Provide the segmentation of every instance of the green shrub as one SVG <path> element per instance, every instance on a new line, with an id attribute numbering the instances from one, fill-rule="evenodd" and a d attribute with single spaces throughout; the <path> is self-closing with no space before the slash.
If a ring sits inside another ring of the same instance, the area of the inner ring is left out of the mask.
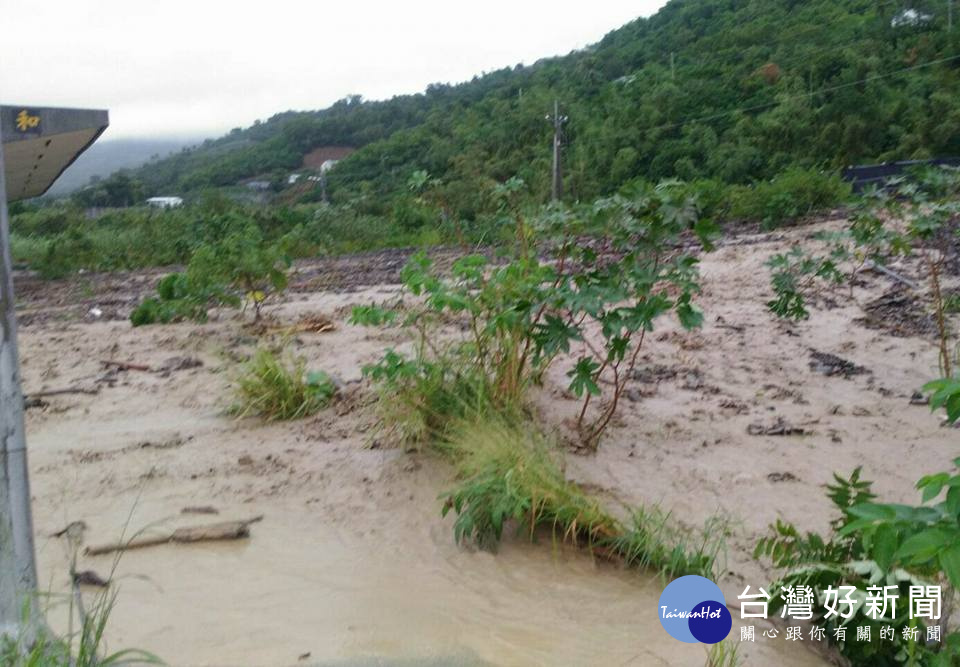
<path id="1" fill-rule="evenodd" d="M 816 211 L 836 206 L 850 199 L 850 186 L 841 179 L 838 174 L 798 168 L 791 168 L 769 181 L 762 181 L 750 186 L 737 186 L 730 189 L 729 216 L 735 219 L 743 219 L 763 222 L 766 227 L 775 227 L 787 222 L 810 214 Z"/>
<path id="2" fill-rule="evenodd" d="M 288 420 L 301 418 L 314 414 L 327 406 L 335 394 L 336 389 L 330 377 L 321 371 L 306 371 L 306 362 L 301 358 L 286 358 L 261 347 L 256 351 L 251 360 L 244 365 L 234 382 L 236 401 L 230 412 L 241 417 L 256 415 L 268 420 Z"/>
<path id="3" fill-rule="evenodd" d="M 255 321 L 260 318 L 263 305 L 270 296 L 281 293 L 287 286 L 287 273 L 291 260 L 284 250 L 282 241 L 270 243 L 265 241 L 255 225 L 249 220 L 232 214 L 226 221 L 220 220 L 226 230 L 218 240 L 205 242 L 194 251 L 185 272 L 168 275 L 158 283 L 156 297 L 148 298 L 133 311 L 131 319 L 134 326 L 190 319 L 201 322 L 206 320 L 208 307 L 218 305 L 237 306 L 245 302 L 252 304 L 255 312 Z"/>
<path id="4" fill-rule="evenodd" d="M 583 401 L 575 420 L 577 438 L 584 447 L 595 448 L 613 416 L 646 337 L 657 319 L 672 311 L 685 328 L 698 327 L 703 317 L 692 303 L 698 290 L 696 258 L 691 254 L 673 252 L 673 244 L 691 227 L 707 248 L 713 227 L 697 218 L 696 204 L 672 183 L 654 189 L 598 201 L 593 207 L 574 213 L 560 207 L 549 207 L 533 222 L 514 210 L 514 248 L 504 261 L 494 264 L 484 255 L 468 255 L 455 260 L 447 276 L 435 270 L 427 254 L 414 255 L 400 275 L 408 292 L 421 300 L 403 321 L 416 335 L 415 355 L 409 359 L 394 353 L 382 363 L 367 369 L 367 374 L 388 384 L 390 397 L 397 395 L 397 382 L 413 386 L 420 380 L 436 385 L 469 378 L 483 387 L 475 393 L 490 400 L 494 409 L 511 413 L 521 408 L 528 388 L 539 383 L 553 362 L 593 331 L 600 331 L 599 341 L 578 357 L 569 373 L 569 390 Z M 462 323 L 462 336 L 446 337 L 441 330 L 452 322 Z M 544 240 L 552 250 L 550 258 L 543 260 L 534 246 Z M 368 323 L 371 310 L 355 311 L 354 323 Z M 500 192 L 507 198 L 521 186 L 509 181 Z M 582 242 L 581 235 L 589 231 L 597 237 L 596 244 Z M 593 399 L 599 407 L 589 412 Z"/>
<path id="5" fill-rule="evenodd" d="M 942 473 L 921 478 L 916 487 L 922 491 L 922 504 L 915 506 L 877 503 L 869 482 L 861 480 L 859 467 L 847 480 L 835 475 L 835 484 L 828 486 L 828 496 L 840 515 L 832 524 L 833 531 L 827 538 L 811 532 L 803 536 L 793 525 L 778 521 L 772 535 L 759 541 L 754 556 L 767 559 L 784 573 L 772 587 L 771 613 L 779 610 L 785 602 L 777 593 L 786 587 L 809 586 L 815 599 L 824 602 L 827 588 L 837 591 L 840 586 L 854 587 L 856 604 L 849 620 L 827 614 L 824 608 L 814 613 L 813 624 L 826 630 L 825 636 L 853 666 L 907 665 L 948 667 L 960 661 L 960 634 L 954 633 L 934 642 L 908 640 L 903 634 L 904 628 L 917 628 L 920 634 L 927 628 L 922 620 L 909 613 L 904 601 L 910 600 L 910 586 L 943 586 L 941 598 L 947 606 L 960 582 L 960 473 Z M 871 587 L 886 591 L 891 587 L 900 601 L 894 616 L 879 616 L 871 612 L 863 593 Z M 833 631 L 842 626 L 870 626 L 872 641 L 838 641 Z M 882 640 L 878 634 L 884 625 L 895 629 L 892 640 Z M 931 504 L 945 490 L 945 500 Z"/>

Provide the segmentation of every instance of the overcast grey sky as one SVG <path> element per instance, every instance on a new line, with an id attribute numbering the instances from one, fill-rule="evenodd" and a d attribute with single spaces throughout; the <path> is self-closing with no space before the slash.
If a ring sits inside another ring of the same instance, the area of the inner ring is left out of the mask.
<path id="1" fill-rule="evenodd" d="M 598 41 L 604 34 L 637 17 L 651 15 L 665 0 L 596 0 L 572 3 L 525 0 L 446 1 L 302 0 L 3 0 L 2 36 L 0 40 L 0 101 L 5 103 L 109 108 L 112 116 L 108 137 L 155 136 L 213 136 L 284 110 L 320 109 L 351 93 L 373 100 L 423 90 L 430 82 L 460 82 L 480 73 L 567 52 Z"/>

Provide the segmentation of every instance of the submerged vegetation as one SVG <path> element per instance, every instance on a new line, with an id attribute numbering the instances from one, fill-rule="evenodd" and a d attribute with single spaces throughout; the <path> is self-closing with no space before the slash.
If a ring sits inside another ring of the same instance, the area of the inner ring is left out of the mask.
<path id="1" fill-rule="evenodd" d="M 130 315 L 133 326 L 206 319 L 210 308 L 250 306 L 259 321 L 265 304 L 284 293 L 294 259 L 399 246 L 457 245 L 463 252 L 450 266 L 436 266 L 426 251 L 414 254 L 401 273 L 404 296 L 399 306 L 366 304 L 352 309 L 352 324 L 399 327 L 405 341 L 362 370 L 378 394 L 379 435 L 394 443 L 444 456 L 456 476 L 440 499 L 457 541 L 492 550 L 511 529 L 530 539 L 549 537 L 669 578 L 690 574 L 720 576 L 728 526 L 720 516 L 693 531 L 656 506 L 613 509 L 567 475 L 564 449 L 596 453 L 622 408 L 621 400 L 656 326 L 670 318 L 687 330 L 701 327 L 699 255 L 712 250 L 721 223 L 755 222 L 768 230 L 840 205 L 853 207 L 846 229 L 820 236 L 818 253 L 798 247 L 770 258 L 773 315 L 804 320 L 825 292 L 850 294 L 863 271 L 882 271 L 917 294 L 935 324 L 938 374 L 924 388 L 933 410 L 945 409 L 947 424 L 960 420 L 960 361 L 953 321 L 959 298 L 944 285 L 949 262 L 956 261 L 960 214 L 960 171 L 933 169 L 888 184 L 856 202 L 837 170 L 848 163 L 960 154 L 960 81 L 954 37 L 928 3 L 913 3 L 929 19 L 897 24 L 897 3 L 675 0 L 654 17 L 635 21 L 579 53 L 493 73 L 459 86 L 432 85 L 425 94 L 370 104 L 351 97 L 322 112 L 285 114 L 129 173 L 117 174 L 61 203 L 21 205 L 13 217 L 13 257 L 45 278 L 155 266 L 177 266 Z M 807 586 L 820 604 L 842 585 L 857 590 L 849 620 L 820 613 L 809 619 L 849 665 L 943 667 L 960 662 L 960 633 L 909 641 L 928 627 L 905 611 L 870 618 L 864 590 L 891 589 L 903 601 L 918 587 L 943 586 L 945 607 L 953 603 L 960 585 L 960 474 L 945 471 L 919 480 L 920 505 L 881 503 L 858 470 L 827 487 L 837 517 L 825 536 L 779 521 L 753 554 L 778 570 L 774 593 Z M 275 420 L 304 418 L 329 406 L 337 391 L 332 377 L 307 370 L 305 360 L 261 346 L 235 376 L 233 414 Z M 126 657 L 95 658 L 113 600 L 105 597 L 74 641 L 42 640 L 32 646 L 0 645 L 0 657 L 18 665 L 109 665 Z M 572 120 L 565 149 L 567 197 L 543 207 L 550 185 L 543 112 L 559 96 Z M 313 148 L 335 146 L 359 148 L 320 181 L 288 184 L 285 178 Z M 549 423 L 537 408 L 550 377 L 577 405 Z M 184 208 L 155 211 L 125 206 L 170 188 L 187 196 Z M 850 642 L 837 631 L 854 624 L 895 630 L 889 642 Z M 724 642 L 708 651 L 708 666 L 738 665 L 738 645 Z M 271 204 L 256 203 L 239 181 L 268 177 Z M 915 259 L 921 283 L 891 271 L 891 263 Z M 823 41 L 810 33 L 825 24 L 833 27 Z M 786 600 L 773 596 L 774 613 Z"/>
<path id="2" fill-rule="evenodd" d="M 700 538 L 674 527 L 670 517 L 653 507 L 631 510 L 625 520 L 616 517 L 565 476 L 558 446 L 535 414 L 532 398 L 552 364 L 567 363 L 568 390 L 581 400 L 569 437 L 578 446 L 594 451 L 617 409 L 619 397 L 639 355 L 645 336 L 657 319 L 672 311 L 684 327 L 698 327 L 702 318 L 692 303 L 698 289 L 695 257 L 673 248 L 682 236 L 691 232 L 708 248 L 713 227 L 698 218 L 696 202 L 675 183 L 601 201 L 575 212 L 556 205 L 531 218 L 510 204 L 524 185 L 516 178 L 503 185 L 498 193 L 515 223 L 512 250 L 493 261 L 482 255 L 467 255 L 455 261 L 446 275 L 435 270 L 425 253 L 414 256 L 401 275 L 413 301 L 400 312 L 373 305 L 354 307 L 352 323 L 373 326 L 398 322 L 413 335 L 412 353 L 387 350 L 381 360 L 363 370 L 381 389 L 380 416 L 386 435 L 408 446 L 426 446 L 447 456 L 457 468 L 457 484 L 444 498 L 443 513 L 455 512 L 455 538 L 489 548 L 498 543 L 510 521 L 533 539 L 540 528 L 548 528 L 558 539 L 594 550 L 632 566 L 654 568 L 665 577 L 713 573 L 726 533 L 720 522 L 708 525 Z"/>
<path id="3" fill-rule="evenodd" d="M 547 529 L 554 539 L 589 549 L 602 556 L 620 560 L 630 567 L 650 568 L 666 579 L 691 574 L 715 577 L 724 550 L 727 527 L 721 519 L 712 520 L 700 531 L 682 530 L 674 525 L 669 515 L 655 507 L 633 510 L 625 521 L 618 519 L 565 475 L 560 450 L 552 440 L 530 425 L 522 426 L 503 417 L 488 417 L 458 422 L 445 439 L 433 446 L 454 462 L 457 472 L 456 486 L 442 497 L 444 516 L 451 510 L 456 514 L 454 532 L 457 540 L 491 548 L 501 540 L 504 529 L 511 521 L 517 531 L 535 540 L 539 529 Z"/>
<path id="4" fill-rule="evenodd" d="M 827 639 L 851 665 L 901 665 L 947 667 L 960 663 L 960 632 L 948 630 L 952 610 L 960 589 L 960 474 L 956 471 L 923 476 L 915 486 L 923 494 L 920 506 L 879 503 L 870 483 L 861 479 L 859 467 L 846 479 L 834 473 L 834 484 L 828 487 L 828 496 L 840 515 L 832 524 L 832 533 L 826 537 L 813 533 L 801 534 L 793 525 L 778 520 L 772 535 L 759 541 L 754 556 L 767 559 L 782 573 L 772 589 L 786 594 L 772 599 L 774 608 L 781 608 L 794 588 L 807 587 L 821 604 L 844 586 L 854 591 L 848 615 L 820 613 L 813 617 L 814 624 L 824 629 Z M 852 285 L 859 272 L 876 268 L 912 289 L 934 321 L 938 367 L 942 378 L 926 384 L 932 410 L 946 409 L 946 426 L 960 420 L 960 391 L 957 334 L 950 322 L 951 301 L 943 286 L 948 262 L 955 257 L 960 228 L 960 171 L 947 168 L 924 170 L 868 193 L 842 232 L 819 236 L 826 248 L 825 254 L 812 254 L 798 247 L 769 261 L 776 298 L 767 305 L 779 317 L 802 319 L 809 316 L 808 304 L 823 290 Z M 897 258 L 915 257 L 921 283 L 917 285 L 887 267 Z M 936 591 L 935 609 L 927 624 L 914 611 L 914 598 L 928 596 L 931 589 Z M 846 627 L 865 626 L 879 641 L 854 641 L 843 634 Z M 879 631 L 892 629 L 887 641 Z M 882 610 L 875 600 L 882 593 Z M 960 471 L 960 458 L 953 461 Z"/>
<path id="5" fill-rule="evenodd" d="M 926 476 L 916 486 L 923 494 L 923 504 L 916 506 L 878 503 L 871 484 L 861 479 L 859 467 L 848 479 L 835 475 L 835 483 L 828 487 L 828 496 L 840 515 L 832 524 L 833 532 L 827 538 L 815 533 L 801 534 L 791 523 L 777 522 L 772 535 L 759 541 L 754 556 L 768 559 L 783 575 L 771 588 L 773 612 L 782 609 L 791 591 L 809 588 L 821 606 L 844 587 L 853 587 L 852 605 L 838 614 L 820 610 L 811 621 L 826 631 L 825 636 L 852 665 L 897 665 L 949 667 L 960 661 L 960 632 L 945 630 L 960 581 L 960 476 L 956 472 Z M 924 621 L 914 608 L 915 600 L 933 598 L 927 591 L 936 585 L 934 620 Z M 837 628 L 870 627 L 874 641 L 855 641 L 853 636 L 842 638 Z M 883 628 L 894 628 L 888 641 L 880 634 Z M 869 600 L 879 596 L 883 599 L 882 608 Z M 946 488 L 945 500 L 931 504 Z M 927 632 L 927 626 L 936 624 L 936 634 Z M 921 641 L 909 638 L 915 629 Z"/>

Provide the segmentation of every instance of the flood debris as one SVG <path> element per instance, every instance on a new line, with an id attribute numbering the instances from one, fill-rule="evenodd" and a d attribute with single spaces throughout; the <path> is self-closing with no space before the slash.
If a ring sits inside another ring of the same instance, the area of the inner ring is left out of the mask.
<path id="1" fill-rule="evenodd" d="M 120 371 L 126 371 L 133 370 L 145 372 L 150 372 L 151 368 L 149 365 L 111 360 L 100 360 L 102 365 L 107 368 L 114 368 Z"/>
<path id="2" fill-rule="evenodd" d="M 92 570 L 83 570 L 85 571 L 74 572 L 72 577 L 74 585 L 95 587 L 102 588 L 108 588 L 111 583 Z"/>
<path id="3" fill-rule="evenodd" d="M 925 337 L 937 334 L 937 325 L 933 314 L 928 312 L 914 292 L 904 287 L 895 287 L 864 306 L 864 316 L 855 320 L 856 323 L 871 329 L 881 330 L 895 337 Z"/>
<path id="4" fill-rule="evenodd" d="M 219 510 L 212 506 L 189 506 L 181 509 L 181 514 L 189 514 L 212 515 L 219 514 Z"/>
<path id="5" fill-rule="evenodd" d="M 334 321 L 328 316 L 320 313 L 311 313 L 302 316 L 294 326 L 292 330 L 296 332 L 313 333 L 325 333 L 334 331 L 336 328 Z"/>
<path id="6" fill-rule="evenodd" d="M 809 367 L 814 372 L 823 374 L 829 377 L 840 375 L 847 379 L 857 375 L 867 374 L 871 372 L 867 368 L 855 364 L 838 356 L 828 353 L 811 350 L 810 355 Z"/>
<path id="7" fill-rule="evenodd" d="M 747 428 L 747 434 L 757 436 L 782 436 L 809 435 L 814 433 L 800 425 L 794 425 L 788 422 L 783 417 L 778 417 L 772 424 L 766 425 L 762 423 L 752 423 Z"/>
<path id="8" fill-rule="evenodd" d="M 183 544 L 210 541 L 219 541 L 243 539 L 250 537 L 250 525 L 264 519 L 262 514 L 249 519 L 229 521 L 197 526 L 190 526 L 177 528 L 166 534 L 148 537 L 135 537 L 128 541 L 95 546 L 90 546 L 85 549 L 85 555 L 94 556 L 155 546 L 171 543 Z"/>
<path id="9" fill-rule="evenodd" d="M 72 394 L 76 394 L 95 395 L 99 393 L 99 388 L 88 388 L 76 386 L 77 387 L 69 387 L 61 389 L 47 390 L 36 392 L 32 392 L 24 396 L 25 401 L 31 401 L 37 399 L 61 395 Z"/>
<path id="10" fill-rule="evenodd" d="M 205 364 L 199 359 L 194 357 L 184 356 L 174 356 L 165 360 L 154 370 L 164 378 L 173 372 L 201 367 Z"/>
<path id="11" fill-rule="evenodd" d="M 58 531 L 51 533 L 50 537 L 55 538 L 67 537 L 71 539 L 77 539 L 81 537 L 88 527 L 86 523 L 82 520 L 78 520 L 69 523 L 65 527 Z"/>

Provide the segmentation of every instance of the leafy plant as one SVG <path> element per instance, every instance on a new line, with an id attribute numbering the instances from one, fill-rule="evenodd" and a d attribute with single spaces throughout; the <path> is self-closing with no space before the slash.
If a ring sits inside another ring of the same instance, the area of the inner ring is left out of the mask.
<path id="1" fill-rule="evenodd" d="M 188 270 L 188 273 L 176 273 L 163 277 L 157 284 L 157 296 L 146 299 L 133 310 L 130 319 L 134 327 L 159 323 L 168 323 L 187 319 L 200 322 L 206 321 L 208 308 L 212 304 L 235 303 L 234 299 L 222 286 L 211 283 L 207 277 Z"/>
<path id="2" fill-rule="evenodd" d="M 282 292 L 287 287 L 287 272 L 292 260 L 282 247 L 283 240 L 272 243 L 265 242 L 256 226 L 244 218 L 235 215 L 215 221 L 224 231 L 198 246 L 194 251 L 185 272 L 167 275 L 157 284 L 157 296 L 146 299 L 131 313 L 131 322 L 136 326 L 189 319 L 202 322 L 206 320 L 208 308 L 215 305 L 236 307 L 245 302 L 251 303 L 255 312 L 255 321 L 259 320 L 264 303 L 271 296 Z"/>
<path id="3" fill-rule="evenodd" d="M 960 582 L 960 473 L 942 473 L 922 478 L 916 485 L 922 492 L 922 504 L 917 506 L 877 503 L 869 482 L 861 481 L 859 467 L 847 480 L 835 475 L 835 484 L 828 486 L 828 495 L 840 514 L 833 524 L 833 532 L 827 539 L 813 532 L 802 536 L 793 525 L 777 521 L 772 535 L 759 541 L 754 556 L 769 559 L 775 567 L 785 571 L 772 588 L 783 591 L 799 586 L 810 586 L 817 600 L 824 602 L 827 588 L 837 591 L 840 586 L 855 587 L 854 606 L 849 618 L 828 615 L 823 609 L 814 615 L 813 623 L 826 630 L 826 636 L 852 665 L 951 665 L 960 658 L 960 635 L 946 633 L 936 642 L 910 641 L 903 635 L 904 628 L 917 628 L 921 633 L 927 628 L 921 619 L 910 614 L 903 604 L 889 617 L 869 613 L 865 592 L 869 587 L 892 588 L 898 600 L 910 600 L 911 587 L 943 586 L 944 626 L 949 616 L 950 603 Z M 835 629 L 847 626 L 871 626 L 871 635 L 876 637 L 883 625 L 894 628 L 893 638 L 888 641 L 857 642 L 836 639 Z M 770 609 L 777 612 L 784 604 L 783 597 L 774 595 Z M 945 489 L 947 494 L 943 501 L 931 504 Z M 954 463 L 960 468 L 960 458 Z"/>
<path id="4" fill-rule="evenodd" d="M 270 296 L 284 291 L 288 283 L 287 272 L 292 260 L 279 243 L 266 243 L 257 227 L 249 221 L 239 219 L 234 221 L 225 237 L 218 242 L 202 245 L 195 252 L 190 262 L 190 270 L 207 278 L 208 282 L 221 282 L 230 286 L 241 294 L 245 301 L 253 305 L 255 315 L 255 321 L 259 321 L 263 305 Z"/>
<path id="5" fill-rule="evenodd" d="M 468 378 L 483 385 L 477 394 L 489 398 L 494 409 L 510 411 L 520 408 L 530 387 L 536 385 L 559 356 L 572 354 L 574 343 L 583 347 L 568 374 L 570 391 L 583 400 L 575 422 L 580 444 L 595 449 L 615 412 L 646 335 L 657 319 L 672 310 L 685 328 L 699 327 L 703 317 L 692 303 L 697 290 L 697 259 L 671 247 L 690 228 L 707 248 L 714 227 L 697 219 L 696 204 L 670 183 L 655 189 L 607 199 L 578 214 L 559 207 L 549 208 L 532 222 L 514 210 L 514 252 L 498 264 L 481 255 L 469 255 L 454 261 L 448 277 L 435 272 L 427 254 L 415 255 L 400 274 L 408 291 L 421 300 L 402 322 L 416 333 L 415 356 L 410 360 L 393 351 L 379 364 L 366 370 L 375 379 L 392 383 L 390 395 L 395 396 L 398 383 L 430 378 L 434 383 Z M 368 325 L 388 317 L 371 307 L 354 310 L 353 322 Z M 522 185 L 512 180 L 497 190 L 502 200 L 508 203 Z M 445 338 L 441 333 L 443 326 L 460 321 L 464 335 Z M 537 239 L 549 245 L 550 259 L 542 260 L 534 246 Z M 589 412 L 595 398 L 600 408 Z M 613 387 L 605 397 L 603 386 Z"/>
<path id="6" fill-rule="evenodd" d="M 320 371 L 306 371 L 306 362 L 302 358 L 286 359 L 265 348 L 259 348 L 244 366 L 235 379 L 236 402 L 230 410 L 240 417 L 256 415 L 269 420 L 290 420 L 312 415 L 327 406 L 337 391 L 330 376 Z"/>
<path id="7" fill-rule="evenodd" d="M 946 406 L 952 422 L 960 415 L 956 387 L 956 333 L 951 326 L 949 315 L 952 296 L 943 289 L 944 271 L 960 232 L 960 171 L 950 168 L 923 170 L 911 177 L 891 180 L 887 188 L 868 193 L 843 232 L 819 236 L 826 246 L 825 254 L 815 255 L 795 246 L 789 253 L 777 255 L 769 261 L 775 298 L 768 303 L 769 309 L 778 316 L 801 320 L 809 316 L 807 301 L 825 285 L 837 286 L 851 282 L 865 267 L 879 267 L 882 271 L 891 259 L 904 256 L 915 256 L 927 291 L 917 294 L 933 314 L 937 333 L 939 365 L 943 380 L 928 386 L 927 390 L 936 392 L 936 407 Z"/>

